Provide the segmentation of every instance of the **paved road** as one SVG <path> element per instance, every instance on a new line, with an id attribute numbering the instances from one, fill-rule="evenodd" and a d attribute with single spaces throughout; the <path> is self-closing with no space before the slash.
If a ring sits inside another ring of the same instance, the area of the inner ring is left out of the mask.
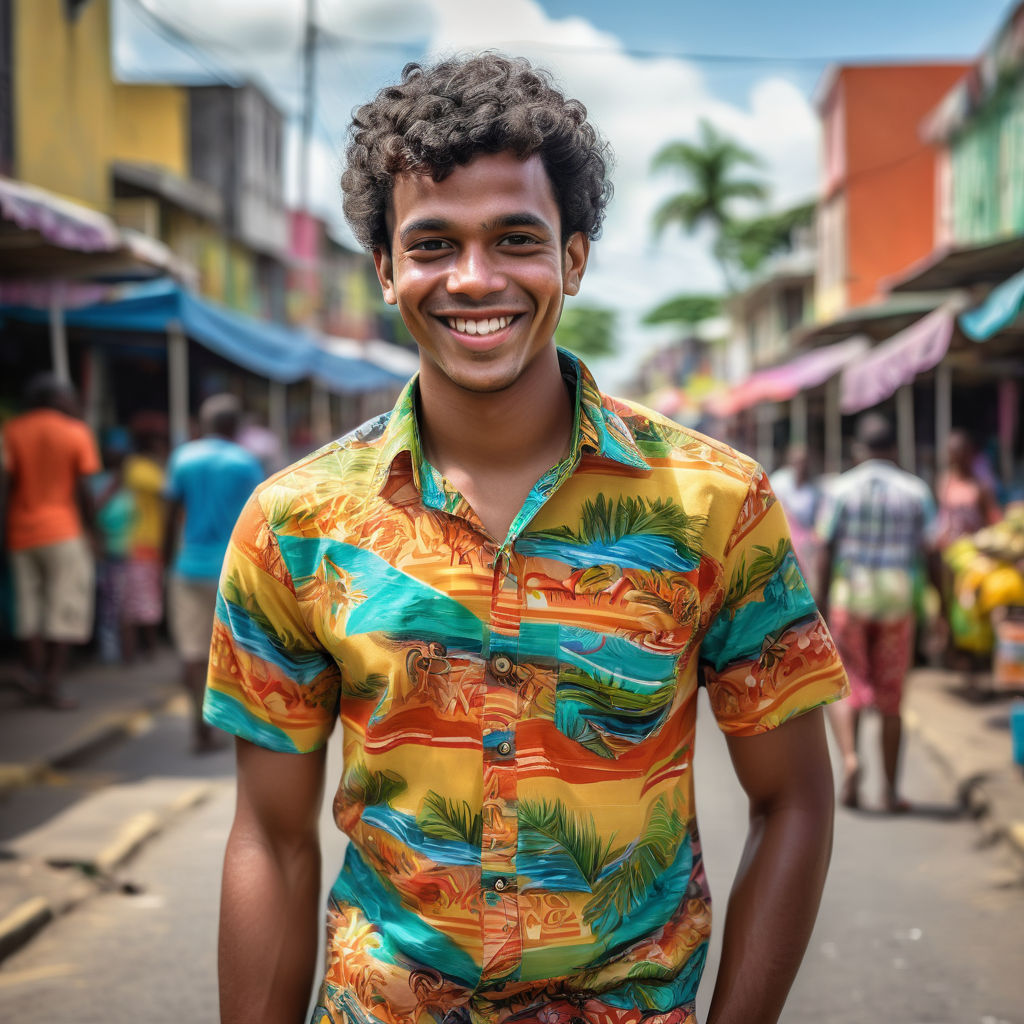
<path id="1" fill-rule="evenodd" d="M 928 812 L 899 819 L 867 814 L 840 814 L 832 871 L 816 933 L 782 1021 L 793 1024 L 1024 1024 L 1024 893 L 997 850 L 979 849 L 976 826 L 956 816 L 951 795 L 928 757 L 911 744 L 907 764 L 907 791 Z M 54 924 L 0 967 L 0 1018 L 9 1024 L 90 1024 L 207 1022 L 216 1020 L 215 939 L 219 863 L 233 804 L 230 755 L 199 762 L 181 755 L 187 743 L 184 721 L 169 715 L 148 733 L 89 765 L 88 779 L 181 777 L 199 771 L 217 781 L 210 799 L 146 846 L 119 875 L 136 893 L 117 890 L 99 895 Z M 705 713 L 698 741 L 698 803 L 713 892 L 722 913 L 743 833 L 745 807 L 733 780 L 723 742 Z M 325 853 L 325 875 L 340 854 L 341 842 L 331 835 Z M 711 965 L 701 997 L 702 1020 L 715 968 Z"/>

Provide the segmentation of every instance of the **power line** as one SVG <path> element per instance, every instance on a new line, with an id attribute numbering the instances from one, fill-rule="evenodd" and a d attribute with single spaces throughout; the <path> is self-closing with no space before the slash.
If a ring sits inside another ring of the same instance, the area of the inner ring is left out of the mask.
<path id="1" fill-rule="evenodd" d="M 156 32 L 159 36 L 203 66 L 217 81 L 227 85 L 238 85 L 238 76 L 217 67 L 199 45 L 175 25 L 153 11 L 141 0 L 123 0 L 142 16 L 152 30 Z"/>
<path id="2" fill-rule="evenodd" d="M 579 46 L 533 39 L 508 39 L 493 41 L 493 47 L 508 49 L 542 48 L 567 54 L 603 57 L 621 55 L 644 59 L 673 59 L 700 64 L 721 64 L 775 66 L 803 66 L 816 69 L 832 64 L 865 64 L 890 62 L 896 59 L 905 59 L 892 54 L 844 55 L 808 55 L 716 53 L 620 46 Z M 318 21 L 316 31 L 318 48 L 338 48 L 367 49 L 415 53 L 424 52 L 423 39 L 389 39 L 361 37 L 329 28 Z M 141 0 L 128 1 L 159 21 L 186 42 L 229 52 L 244 58 L 245 53 L 184 23 L 177 14 L 173 22 L 164 14 L 157 15 Z M 915 62 L 963 60 L 963 55 L 915 56 Z"/>

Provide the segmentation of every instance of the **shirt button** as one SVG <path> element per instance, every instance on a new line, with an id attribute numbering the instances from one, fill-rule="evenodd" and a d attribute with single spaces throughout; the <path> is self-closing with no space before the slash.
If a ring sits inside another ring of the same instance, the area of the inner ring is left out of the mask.
<path id="1" fill-rule="evenodd" d="M 503 741 L 497 745 L 497 750 L 501 755 L 506 756 L 512 752 L 512 744 L 507 741 Z"/>
<path id="2" fill-rule="evenodd" d="M 492 884 L 495 891 L 502 892 L 508 887 L 508 880 L 503 877 L 497 877 Z"/>
<path id="3" fill-rule="evenodd" d="M 492 670 L 497 677 L 506 676 L 513 670 L 513 662 L 507 655 L 495 655 L 491 660 L 491 664 Z"/>

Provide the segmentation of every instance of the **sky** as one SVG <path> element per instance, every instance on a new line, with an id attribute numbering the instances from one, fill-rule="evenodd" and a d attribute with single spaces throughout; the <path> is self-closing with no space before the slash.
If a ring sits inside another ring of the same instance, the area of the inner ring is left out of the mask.
<path id="1" fill-rule="evenodd" d="M 703 0 L 501 0 L 315 0 L 320 36 L 310 204 L 343 240 L 351 238 L 343 221 L 338 184 L 351 109 L 397 78 L 405 61 L 488 47 L 522 55 L 549 68 L 567 93 L 582 100 L 615 152 L 615 194 L 602 237 L 595 245 L 578 303 L 614 307 L 620 327 L 620 354 L 594 366 L 606 388 L 625 380 L 639 356 L 670 339 L 670 331 L 640 327 L 642 314 L 676 293 L 720 290 L 721 278 L 709 251 L 709 237 L 672 231 L 655 240 L 649 227 L 655 207 L 684 183 L 668 174 L 651 175 L 650 159 L 668 141 L 693 138 L 702 117 L 758 155 L 773 210 L 814 197 L 818 175 L 819 126 L 813 100 L 824 71 L 833 61 L 973 60 L 991 39 L 1014 5 L 1005 0 L 866 0 L 844 5 L 814 0 Z M 296 202 L 301 100 L 301 45 L 305 0 L 114 0 L 115 68 L 125 80 L 257 80 L 289 115 L 287 198 Z"/>

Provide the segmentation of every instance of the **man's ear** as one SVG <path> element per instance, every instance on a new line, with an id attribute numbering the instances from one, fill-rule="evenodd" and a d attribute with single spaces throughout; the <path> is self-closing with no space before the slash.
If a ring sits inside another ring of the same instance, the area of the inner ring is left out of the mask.
<path id="1" fill-rule="evenodd" d="M 578 293 L 589 255 L 590 240 L 583 232 L 575 232 L 570 237 L 566 244 L 563 262 L 563 294 L 573 296 Z"/>
<path id="2" fill-rule="evenodd" d="M 373 249 L 373 255 L 377 276 L 382 289 L 383 298 L 386 303 L 393 305 L 397 304 L 397 298 L 394 286 L 393 271 L 393 262 L 390 252 L 381 248 Z"/>

